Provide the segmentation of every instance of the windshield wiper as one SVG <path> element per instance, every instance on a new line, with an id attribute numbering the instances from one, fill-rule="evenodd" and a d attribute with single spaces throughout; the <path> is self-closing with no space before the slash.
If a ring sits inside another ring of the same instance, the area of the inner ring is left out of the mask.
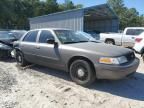
<path id="1" fill-rule="evenodd" d="M 68 44 L 75 43 L 79 43 L 77 42 L 64 42 L 64 44 Z"/>
<path id="2" fill-rule="evenodd" d="M 70 42 L 64 42 L 64 44 L 78 43 L 85 42 L 90 42 L 88 41 L 74 41 Z"/>
<path id="3" fill-rule="evenodd" d="M 88 41 L 78 41 L 78 43 L 83 42 L 90 42 Z"/>

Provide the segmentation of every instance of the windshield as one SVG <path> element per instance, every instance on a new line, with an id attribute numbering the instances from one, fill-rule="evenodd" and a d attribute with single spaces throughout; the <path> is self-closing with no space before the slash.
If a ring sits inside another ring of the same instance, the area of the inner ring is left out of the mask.
<path id="1" fill-rule="evenodd" d="M 0 32 L 0 40 L 1 40 L 5 39 L 3 40 L 8 39 L 15 39 L 15 38 L 12 33 L 8 32 Z"/>
<path id="2" fill-rule="evenodd" d="M 64 44 L 77 43 L 86 42 L 90 41 L 90 37 L 91 39 L 92 37 L 85 34 L 83 34 L 71 31 L 72 30 L 55 30 L 55 33 L 60 41 L 62 41 L 60 42 Z"/>
<path id="3" fill-rule="evenodd" d="M 96 41 L 95 37 L 94 39 L 92 35 L 82 31 L 77 31 L 76 34 L 78 35 L 82 35 L 87 38 L 90 40 L 88 41 Z"/>

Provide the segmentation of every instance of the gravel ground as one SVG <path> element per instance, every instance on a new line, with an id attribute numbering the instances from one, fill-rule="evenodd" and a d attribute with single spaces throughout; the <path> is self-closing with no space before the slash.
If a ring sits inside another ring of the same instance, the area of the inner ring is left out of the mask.
<path id="1" fill-rule="evenodd" d="M 0 108 L 97 108 L 95 107 L 102 108 L 110 108 L 114 107 L 119 108 L 144 108 L 144 64 L 141 59 L 141 63 L 134 77 L 126 78 L 122 80 L 117 81 L 113 81 L 101 80 L 96 82 L 91 86 L 89 88 L 85 88 L 75 84 L 71 80 L 68 73 L 52 70 L 49 69 L 44 67 L 34 65 L 23 68 L 18 67 L 14 61 L 12 60 L 8 60 L 4 61 L 0 61 Z"/>

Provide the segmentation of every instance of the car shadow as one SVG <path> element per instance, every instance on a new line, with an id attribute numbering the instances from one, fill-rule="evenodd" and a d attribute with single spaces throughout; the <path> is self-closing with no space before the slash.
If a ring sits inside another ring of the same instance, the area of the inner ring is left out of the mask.
<path id="1" fill-rule="evenodd" d="M 144 74 L 140 73 L 138 73 L 138 72 L 133 75 L 135 76 L 128 77 L 124 79 L 115 81 L 103 80 L 96 82 L 92 85 L 91 85 L 90 89 L 106 92 L 111 94 L 114 95 L 127 98 L 131 99 L 136 100 L 144 101 Z"/>
<path id="2" fill-rule="evenodd" d="M 9 58 L 11 57 L 7 58 L 0 58 L 0 61 L 9 63 L 13 63 L 17 61 L 13 58 Z"/>
<path id="3" fill-rule="evenodd" d="M 88 87 L 88 89 L 101 91 L 109 93 L 113 95 L 114 95 L 127 98 L 131 99 L 136 100 L 144 101 L 144 74 L 140 73 L 139 74 L 138 72 L 133 75 L 135 76 L 128 77 L 124 79 L 115 81 L 105 80 L 96 80 L 95 83 Z M 72 81 L 69 75 L 69 73 L 61 71 L 59 71 L 47 68 L 42 66 L 37 66 L 37 65 L 31 68 L 39 72 L 40 72 L 53 76 L 69 81 Z"/>
<path id="4" fill-rule="evenodd" d="M 68 72 L 66 72 L 62 71 L 49 68 L 43 66 L 37 65 L 33 66 L 30 68 L 32 69 L 39 72 L 53 76 L 63 79 L 68 81 L 72 81 L 70 77 Z"/>

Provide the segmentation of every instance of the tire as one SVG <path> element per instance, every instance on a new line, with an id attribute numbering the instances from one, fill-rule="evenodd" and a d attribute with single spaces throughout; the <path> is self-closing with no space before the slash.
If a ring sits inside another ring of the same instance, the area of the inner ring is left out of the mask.
<path id="1" fill-rule="evenodd" d="M 87 86 L 94 82 L 96 78 L 95 71 L 94 70 L 87 61 L 81 60 L 77 60 L 73 62 L 70 67 L 70 73 L 71 79 L 79 85 L 86 86 Z"/>
<path id="2" fill-rule="evenodd" d="M 22 52 L 18 51 L 16 53 L 16 60 L 18 65 L 24 67 L 22 66 L 26 66 L 27 65 L 27 61 L 25 60 Z"/>
<path id="3" fill-rule="evenodd" d="M 115 45 L 115 42 L 112 40 L 106 40 L 105 42 L 106 44 Z"/>

